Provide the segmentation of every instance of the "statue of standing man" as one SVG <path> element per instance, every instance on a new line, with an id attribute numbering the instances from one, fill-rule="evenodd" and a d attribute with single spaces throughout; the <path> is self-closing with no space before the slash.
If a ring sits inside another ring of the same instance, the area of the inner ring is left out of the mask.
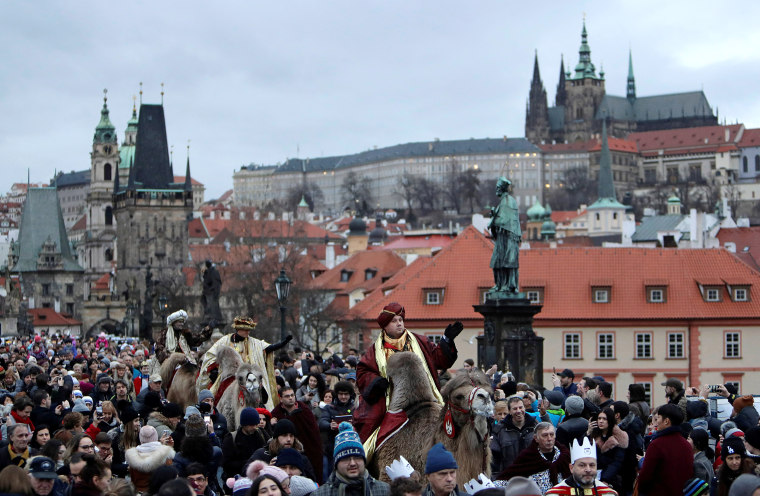
<path id="1" fill-rule="evenodd" d="M 204 310 L 203 323 L 213 328 L 215 325 L 220 324 L 223 320 L 219 303 L 220 293 L 222 284 L 221 277 L 216 267 L 211 260 L 206 260 L 203 275 L 202 304 Z"/>
<path id="2" fill-rule="evenodd" d="M 495 285 L 489 292 L 493 299 L 518 296 L 518 287 L 519 248 L 521 241 L 521 231 L 517 204 L 515 198 L 510 195 L 511 181 L 502 176 L 498 178 L 496 186 L 496 194 L 501 198 L 497 207 L 491 209 L 491 220 L 488 226 L 495 243 L 490 265 L 494 272 Z"/>

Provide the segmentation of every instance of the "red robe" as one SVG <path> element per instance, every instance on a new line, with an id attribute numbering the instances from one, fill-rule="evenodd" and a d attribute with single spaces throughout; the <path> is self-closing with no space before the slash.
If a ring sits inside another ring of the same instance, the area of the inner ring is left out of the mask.
<path id="1" fill-rule="evenodd" d="M 372 390 L 375 383 L 381 379 L 375 357 L 375 344 L 374 340 L 372 344 L 362 356 L 357 366 L 357 386 L 362 396 L 362 400 L 354 412 L 353 424 L 363 443 L 379 427 L 386 412 L 386 406 L 385 395 Z M 418 335 L 407 331 L 418 343 L 425 357 L 425 361 L 437 387 L 440 389 L 440 384 L 437 369 L 447 370 L 452 367 L 457 358 L 456 346 L 443 340 L 437 345 L 432 344 L 427 337 Z"/>

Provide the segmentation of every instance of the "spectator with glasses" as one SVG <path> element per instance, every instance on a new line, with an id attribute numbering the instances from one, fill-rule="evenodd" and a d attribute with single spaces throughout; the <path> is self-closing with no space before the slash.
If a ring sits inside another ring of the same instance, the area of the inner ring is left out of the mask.
<path id="1" fill-rule="evenodd" d="M 112 449 L 111 440 L 106 432 L 100 432 L 95 437 L 94 441 L 96 448 L 97 456 L 103 460 L 110 467 L 112 463 L 113 455 Z"/>
<path id="2" fill-rule="evenodd" d="M 92 439 L 86 433 L 75 434 L 67 444 L 66 452 L 64 456 L 64 462 L 68 463 L 74 453 L 93 454 L 95 453 L 95 445 Z"/>
<path id="3" fill-rule="evenodd" d="M 186 477 L 195 491 L 196 496 L 217 496 L 217 493 L 215 492 L 209 487 L 208 480 L 209 475 L 206 469 L 201 463 L 193 462 L 186 466 L 185 470 L 187 477 Z"/>

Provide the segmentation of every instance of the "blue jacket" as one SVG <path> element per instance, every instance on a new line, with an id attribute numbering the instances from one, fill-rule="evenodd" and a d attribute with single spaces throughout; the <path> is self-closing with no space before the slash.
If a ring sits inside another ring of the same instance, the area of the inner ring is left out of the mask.
<path id="1" fill-rule="evenodd" d="M 553 388 L 554 391 L 558 391 L 562 393 L 565 397 L 566 398 L 572 395 L 577 395 L 577 384 L 573 383 L 572 383 L 566 388 L 561 387 L 563 386 L 557 386 Z"/>

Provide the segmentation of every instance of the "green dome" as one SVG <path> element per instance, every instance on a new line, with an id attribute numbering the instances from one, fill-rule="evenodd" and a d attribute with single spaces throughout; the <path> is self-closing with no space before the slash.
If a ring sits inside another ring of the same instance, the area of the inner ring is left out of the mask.
<path id="1" fill-rule="evenodd" d="M 534 221 L 541 220 L 545 214 L 545 210 L 538 200 L 534 205 L 529 208 L 526 213 L 528 217 L 528 220 Z"/>
<path id="2" fill-rule="evenodd" d="M 667 201 L 668 204 L 679 204 L 680 206 L 681 202 L 680 199 L 674 194 L 670 196 Z"/>

